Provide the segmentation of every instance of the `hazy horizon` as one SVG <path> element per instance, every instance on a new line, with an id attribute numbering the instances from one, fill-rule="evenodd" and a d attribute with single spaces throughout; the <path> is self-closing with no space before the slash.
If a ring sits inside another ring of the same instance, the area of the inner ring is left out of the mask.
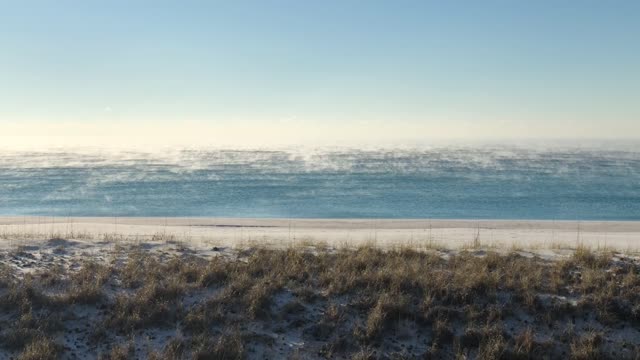
<path id="1" fill-rule="evenodd" d="M 479 128 L 468 128 L 457 131 L 436 131 L 424 126 L 400 124 L 330 124 L 314 126 L 307 124 L 241 124 L 215 125 L 204 123 L 157 124 L 145 123 L 48 123 L 6 123 L 0 138 L 0 148 L 12 149 L 100 147 L 109 148 L 199 147 L 236 148 L 272 148 L 298 146 L 309 147 L 383 147 L 465 145 L 508 145 L 589 146 L 618 145 L 622 147 L 640 144 L 640 138 L 630 131 L 628 136 L 606 136 L 606 131 L 598 137 L 585 133 L 581 136 L 570 136 L 559 134 L 552 136 L 532 132 L 520 135 L 491 134 Z"/>

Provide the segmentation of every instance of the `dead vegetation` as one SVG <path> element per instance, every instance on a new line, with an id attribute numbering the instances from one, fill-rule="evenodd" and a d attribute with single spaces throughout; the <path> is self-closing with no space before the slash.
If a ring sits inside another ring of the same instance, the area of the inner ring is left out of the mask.
<path id="1" fill-rule="evenodd" d="M 146 358 L 155 359 L 232 359 L 274 357 L 375 359 L 380 358 L 470 358 L 489 359 L 572 358 L 577 359 L 632 358 L 640 351 L 638 326 L 640 322 L 640 267 L 635 260 L 580 248 L 566 260 L 549 261 L 517 254 L 505 255 L 482 251 L 451 254 L 446 258 L 437 253 L 403 249 L 384 251 L 369 246 L 356 249 L 286 250 L 247 249 L 228 256 L 201 257 L 187 250 L 173 253 L 148 251 L 141 247 L 133 249 L 116 248 L 106 262 L 88 258 L 72 266 L 54 268 L 19 275 L 10 264 L 0 263 L 0 346 L 5 353 L 23 359 L 56 358 L 60 353 L 106 359 Z"/>

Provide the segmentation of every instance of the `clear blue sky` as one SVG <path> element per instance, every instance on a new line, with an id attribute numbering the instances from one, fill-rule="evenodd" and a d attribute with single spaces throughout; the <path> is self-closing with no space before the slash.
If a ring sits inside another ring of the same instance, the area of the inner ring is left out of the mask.
<path id="1" fill-rule="evenodd" d="M 331 138 L 330 127 L 354 134 L 370 129 L 376 138 L 413 137 L 627 137 L 640 136 L 640 1 L 539 0 L 531 1 L 346 1 L 132 1 L 35 1 L 0 1 L 0 125 L 5 124 L 6 133 L 19 134 L 34 124 L 67 124 L 82 124 L 89 128 L 107 124 L 142 128 L 157 124 L 171 134 L 171 125 L 197 124 L 212 131 L 236 126 L 237 134 L 248 128 L 280 129 L 292 128 L 312 139 L 315 133 Z"/>

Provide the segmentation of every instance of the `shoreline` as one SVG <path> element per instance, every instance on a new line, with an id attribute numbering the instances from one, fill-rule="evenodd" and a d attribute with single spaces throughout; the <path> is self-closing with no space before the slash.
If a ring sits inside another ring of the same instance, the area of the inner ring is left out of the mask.
<path id="1" fill-rule="evenodd" d="M 121 239 L 143 241 L 161 238 L 170 238 L 181 241 L 215 243 L 226 246 L 238 246 L 244 244 L 284 245 L 294 243 L 317 243 L 332 246 L 345 245 L 354 246 L 370 244 L 380 247 L 409 246 L 414 247 L 437 247 L 455 249 L 470 247 L 533 249 L 574 248 L 581 246 L 596 249 L 611 249 L 629 251 L 640 251 L 640 221 L 499 220 L 361 219 L 306 219 L 171 217 L 53 217 L 21 216 L 0 216 L 0 239 L 11 240 L 41 240 L 47 237 L 69 237 L 93 240 L 117 237 Z"/>

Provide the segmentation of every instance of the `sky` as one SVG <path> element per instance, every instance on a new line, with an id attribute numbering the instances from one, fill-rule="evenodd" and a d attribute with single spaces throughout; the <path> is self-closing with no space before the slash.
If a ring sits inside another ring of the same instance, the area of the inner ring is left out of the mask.
<path id="1" fill-rule="evenodd" d="M 314 1 L 284 0 L 182 1 L 0 0 L 0 137 L 4 144 L 72 144 L 89 145 L 123 143 L 225 145 L 255 145 L 301 143 L 400 142 L 432 139 L 529 138 L 640 138 L 640 1 L 549 0 L 523 1 L 334 0 Z"/>

